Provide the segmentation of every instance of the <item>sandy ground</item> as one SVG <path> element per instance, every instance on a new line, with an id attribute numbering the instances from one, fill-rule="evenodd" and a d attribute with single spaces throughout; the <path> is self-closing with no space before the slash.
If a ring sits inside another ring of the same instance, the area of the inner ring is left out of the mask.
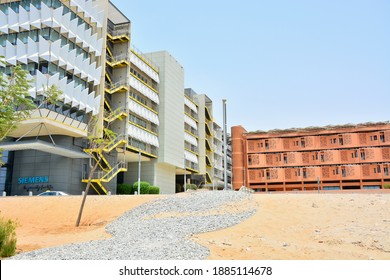
<path id="1" fill-rule="evenodd" d="M 344 260 L 372 259 L 381 260 L 390 260 L 390 191 L 381 193 L 320 193 L 288 193 L 256 194 L 252 204 L 238 207 L 237 212 L 250 207 L 256 207 L 257 211 L 255 215 L 238 225 L 223 230 L 196 235 L 192 239 L 209 248 L 211 252 L 209 259 L 253 259 L 297 259 L 305 259 L 324 260 L 329 259 Z M 17 231 L 18 242 L 17 251 L 21 252 L 68 243 L 110 238 L 104 229 L 105 225 L 129 209 L 156 198 L 156 196 L 116 196 L 106 197 L 92 196 L 88 197 L 81 227 L 74 228 L 82 196 L 70 196 L 68 197 L 10 197 L 0 198 L 0 214 L 7 218 L 17 219 L 19 224 Z"/>

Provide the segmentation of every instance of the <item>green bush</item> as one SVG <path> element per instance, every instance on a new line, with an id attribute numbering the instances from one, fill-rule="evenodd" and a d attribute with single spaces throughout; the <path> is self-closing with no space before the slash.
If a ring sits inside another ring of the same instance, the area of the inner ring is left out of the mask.
<path id="1" fill-rule="evenodd" d="M 14 255 L 15 254 L 17 238 L 16 239 L 16 234 L 15 230 L 17 225 L 15 221 L 9 220 L 11 219 L 6 220 L 1 217 L 0 218 L 0 257 L 9 257 Z"/>
<path id="2" fill-rule="evenodd" d="M 149 194 L 150 183 L 149 183 L 145 181 L 141 181 L 140 184 L 140 194 Z M 137 191 L 138 193 L 138 181 L 134 182 L 133 186 L 134 190 L 134 192 Z"/>
<path id="3" fill-rule="evenodd" d="M 121 184 L 117 186 L 117 194 L 120 195 L 125 195 L 134 194 L 134 189 L 132 185 L 125 184 Z"/>
<path id="4" fill-rule="evenodd" d="M 385 184 L 383 185 L 384 189 L 390 189 L 390 184 Z"/>
<path id="5" fill-rule="evenodd" d="M 196 184 L 187 184 L 186 187 L 187 190 L 197 190 L 198 188 Z"/>
<path id="6" fill-rule="evenodd" d="M 160 192 L 160 188 L 156 186 L 150 186 L 149 189 L 149 194 L 159 194 Z"/>

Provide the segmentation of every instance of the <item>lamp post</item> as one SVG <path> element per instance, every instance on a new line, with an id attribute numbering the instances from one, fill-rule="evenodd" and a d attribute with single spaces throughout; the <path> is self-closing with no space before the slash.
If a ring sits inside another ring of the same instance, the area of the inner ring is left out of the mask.
<path id="1" fill-rule="evenodd" d="M 226 108 L 226 99 L 224 99 L 222 100 L 223 104 L 223 136 L 224 140 L 223 144 L 224 154 L 224 190 L 226 191 L 228 187 L 227 186 L 227 145 L 227 127 Z"/>
<path id="2" fill-rule="evenodd" d="M 187 181 L 186 176 L 186 159 L 184 156 L 184 192 L 186 192 L 186 179 Z"/>
<path id="3" fill-rule="evenodd" d="M 141 170 L 141 151 L 139 151 L 139 155 L 138 166 L 138 195 L 140 195 L 140 186 Z"/>

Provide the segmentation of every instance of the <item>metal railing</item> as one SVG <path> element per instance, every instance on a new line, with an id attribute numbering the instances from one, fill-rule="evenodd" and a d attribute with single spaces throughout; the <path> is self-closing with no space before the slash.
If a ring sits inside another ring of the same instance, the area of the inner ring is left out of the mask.
<path id="1" fill-rule="evenodd" d="M 116 175 L 120 170 L 121 169 L 126 169 L 127 167 L 127 166 L 126 162 L 122 161 L 123 162 L 120 162 L 115 166 L 108 172 L 102 177 L 99 179 L 104 180 L 110 181 L 111 177 Z"/>
<path id="2" fill-rule="evenodd" d="M 126 86 L 126 88 L 129 84 L 130 83 L 126 80 L 122 80 L 117 82 L 116 82 L 112 84 L 106 83 L 105 84 L 106 89 L 110 90 L 110 91 L 120 87 L 122 86 Z"/>
<path id="3" fill-rule="evenodd" d="M 114 63 L 119 62 L 123 60 L 128 61 L 130 61 L 130 58 L 128 54 L 119 54 L 121 55 L 117 55 L 113 57 L 112 57 L 108 55 L 106 55 L 106 60 L 111 63 Z"/>
<path id="4" fill-rule="evenodd" d="M 104 118 L 108 120 L 115 119 L 116 119 L 116 117 L 121 115 L 122 114 L 127 113 L 127 109 L 124 107 L 120 107 L 116 109 L 115 110 L 110 112 L 111 111 L 105 111 L 104 116 Z"/>
<path id="5" fill-rule="evenodd" d="M 119 135 L 114 139 L 108 143 L 104 149 L 106 151 L 111 151 L 118 143 L 119 142 L 123 140 L 126 141 L 126 136 L 122 134 Z"/>

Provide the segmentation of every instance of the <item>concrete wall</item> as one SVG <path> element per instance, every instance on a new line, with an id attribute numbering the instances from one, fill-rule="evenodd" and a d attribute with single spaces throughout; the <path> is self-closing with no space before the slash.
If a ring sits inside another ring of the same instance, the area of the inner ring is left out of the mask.
<path id="1" fill-rule="evenodd" d="M 160 193 L 165 194 L 174 194 L 176 191 L 176 169 L 174 166 L 162 163 L 158 163 L 155 167 L 156 180 L 155 183 L 156 186 L 160 187 Z"/>

